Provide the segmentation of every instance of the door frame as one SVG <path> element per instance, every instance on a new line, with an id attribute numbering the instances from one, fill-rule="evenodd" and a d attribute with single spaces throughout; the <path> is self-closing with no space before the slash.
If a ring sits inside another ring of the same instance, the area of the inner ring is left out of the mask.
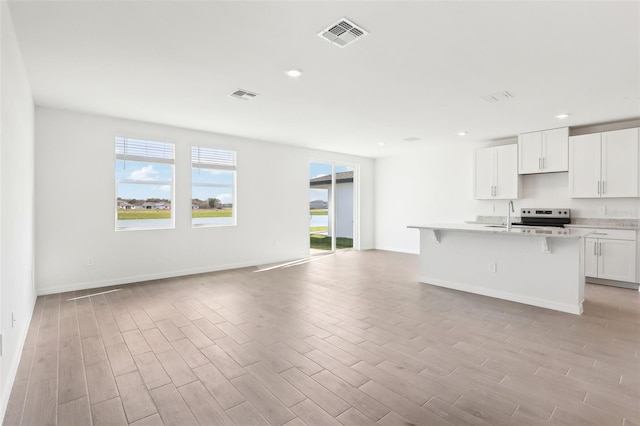
<path id="1" fill-rule="evenodd" d="M 336 208 L 335 204 L 336 186 L 336 167 L 342 166 L 351 168 L 353 172 L 353 210 L 352 214 L 353 250 L 360 250 L 360 169 L 359 164 L 350 162 L 321 159 L 312 159 L 308 161 L 306 176 L 307 176 L 307 191 L 309 191 L 309 170 L 312 163 L 326 164 L 331 166 L 331 187 L 329 203 L 329 227 L 333 230 L 331 238 L 331 249 L 329 253 L 336 253 Z M 308 199 L 308 193 L 306 198 Z"/>

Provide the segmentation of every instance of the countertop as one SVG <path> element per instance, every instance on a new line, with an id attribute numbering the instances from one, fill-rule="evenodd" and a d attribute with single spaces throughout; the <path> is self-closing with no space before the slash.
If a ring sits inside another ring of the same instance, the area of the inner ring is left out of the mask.
<path id="1" fill-rule="evenodd" d="M 579 228 L 602 229 L 629 230 L 640 231 L 640 219 L 623 219 L 601 218 L 572 218 L 572 223 L 564 226 L 567 228 Z M 499 224 L 506 224 L 507 216 L 477 216 L 475 221 L 468 221 L 464 223 L 492 225 Z M 520 222 L 521 218 L 517 216 L 512 216 L 512 223 L 516 222 Z"/>
<path id="2" fill-rule="evenodd" d="M 504 225 L 480 224 L 460 223 L 458 224 L 437 224 L 411 225 L 407 228 L 418 229 L 425 229 L 447 231 L 455 231 L 485 233 L 517 236 L 530 237 L 572 238 L 582 238 L 592 233 L 590 230 L 578 228 L 537 227 L 529 227 L 513 226 L 509 231 Z"/>
<path id="3" fill-rule="evenodd" d="M 600 229 L 623 230 L 631 230 L 636 231 L 640 230 L 639 226 L 627 225 L 609 225 L 587 224 L 567 224 L 564 228 L 573 228 L 580 229 L 578 228 Z"/>

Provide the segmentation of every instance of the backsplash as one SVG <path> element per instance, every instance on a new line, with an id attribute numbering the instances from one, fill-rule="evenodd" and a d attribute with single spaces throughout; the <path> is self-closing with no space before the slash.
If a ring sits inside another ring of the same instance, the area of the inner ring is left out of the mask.
<path id="1" fill-rule="evenodd" d="M 518 199 L 513 200 L 516 212 L 520 209 L 529 207 L 550 208 L 570 208 L 573 222 L 579 219 L 640 219 L 640 198 L 568 198 L 568 173 L 549 173 L 547 174 L 524 175 L 520 177 L 522 186 Z M 508 200 L 477 200 L 475 215 L 484 216 L 506 215 L 508 204 Z"/>
<path id="2" fill-rule="evenodd" d="M 572 217 L 571 222 L 572 225 L 587 226 L 591 226 L 595 228 L 620 228 L 624 229 L 628 228 L 633 229 L 640 229 L 640 219 L 599 218 L 578 218 Z M 507 220 L 507 216 L 491 216 L 479 215 L 475 217 L 477 223 L 486 224 L 505 224 Z M 520 217 L 516 216 L 512 216 L 512 223 L 520 222 Z"/>

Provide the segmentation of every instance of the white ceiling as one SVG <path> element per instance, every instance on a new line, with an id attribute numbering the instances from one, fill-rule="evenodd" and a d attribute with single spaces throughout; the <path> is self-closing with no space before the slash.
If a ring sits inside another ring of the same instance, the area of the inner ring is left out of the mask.
<path id="1" fill-rule="evenodd" d="M 481 2 L 385 2 L 105 1 L 11 1 L 10 9 L 37 104 L 147 121 L 352 154 L 374 157 L 417 151 L 429 144 L 504 138 L 528 131 L 640 117 L 640 2 Z M 315 35 L 344 16 L 368 30 L 371 34 L 342 50 Z M 506 103 L 486 104 L 480 96 L 505 90 L 515 97 Z M 227 95 L 239 88 L 259 93 L 260 97 L 246 102 Z M 305 73 L 295 81 L 283 73 L 288 68 L 299 68 Z M 570 118 L 561 122 L 554 115 L 570 111 Z M 401 141 L 409 137 L 420 137 L 416 142 Z M 466 137 L 456 136 L 459 131 L 470 132 Z"/>

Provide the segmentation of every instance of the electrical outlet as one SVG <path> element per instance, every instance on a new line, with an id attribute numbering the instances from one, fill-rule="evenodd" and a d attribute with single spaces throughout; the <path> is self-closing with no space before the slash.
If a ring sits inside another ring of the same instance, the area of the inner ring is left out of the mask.
<path id="1" fill-rule="evenodd" d="M 496 273 L 497 271 L 497 262 L 492 262 L 490 263 L 489 264 L 489 271 L 493 273 Z"/>
<path id="2" fill-rule="evenodd" d="M 90 266 L 94 266 L 95 264 L 95 262 L 94 257 L 88 257 L 87 261 L 87 265 Z"/>
<path id="3" fill-rule="evenodd" d="M 600 207 L 600 211 L 599 214 L 603 216 L 605 216 L 607 213 L 607 209 L 605 205 L 604 205 Z"/>

